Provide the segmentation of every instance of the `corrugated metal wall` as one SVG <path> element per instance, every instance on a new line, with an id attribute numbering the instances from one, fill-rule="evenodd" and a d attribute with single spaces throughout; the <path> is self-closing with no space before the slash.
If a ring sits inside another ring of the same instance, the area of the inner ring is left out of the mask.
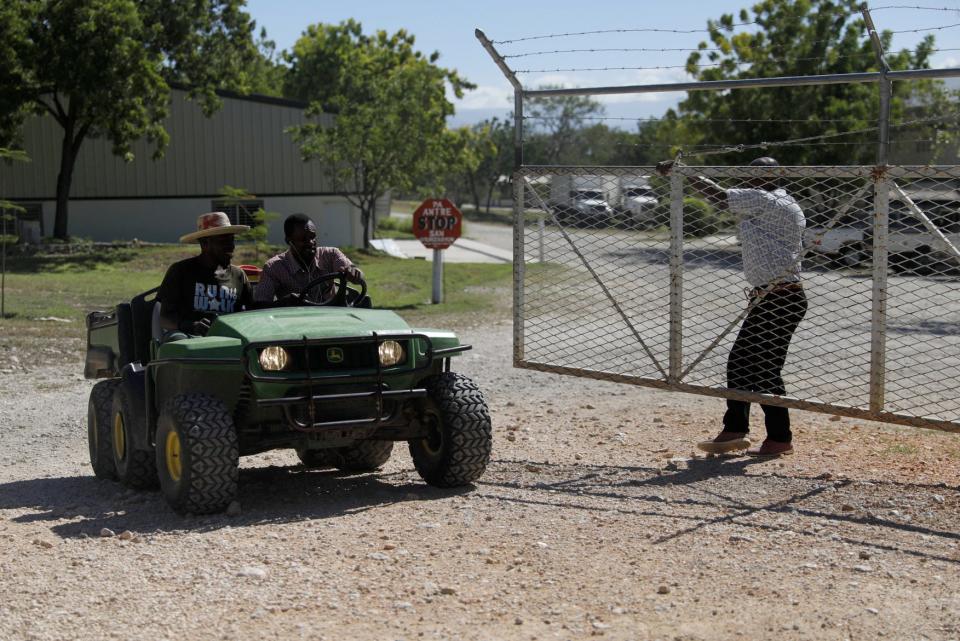
<path id="1" fill-rule="evenodd" d="M 72 199 L 153 198 L 215 195 L 225 185 L 243 188 L 256 195 L 283 194 L 325 194 L 333 191 L 318 163 L 302 161 L 297 147 L 285 129 L 306 122 L 302 108 L 291 104 L 280 104 L 222 96 L 223 108 L 207 119 L 197 104 L 187 100 L 185 91 L 173 90 L 170 116 L 164 125 L 171 137 L 164 158 L 158 161 L 151 160 L 153 149 L 143 140 L 134 145 L 135 161 L 128 163 L 113 154 L 110 143 L 101 139 L 86 139 L 79 154 L 70 195 Z M 59 162 L 62 130 L 49 115 L 32 119 L 25 127 L 25 148 L 33 162 L 0 166 L 0 187 L 5 198 L 36 200 L 54 199 Z M 324 115 L 320 122 L 332 123 L 332 116 Z"/>

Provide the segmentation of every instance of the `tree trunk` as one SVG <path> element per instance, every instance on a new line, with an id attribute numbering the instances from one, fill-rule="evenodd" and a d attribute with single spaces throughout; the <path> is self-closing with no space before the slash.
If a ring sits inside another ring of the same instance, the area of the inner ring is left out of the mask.
<path id="1" fill-rule="evenodd" d="M 54 238 L 62 240 L 68 240 L 68 218 L 69 196 L 74 168 L 76 159 L 82 139 L 74 141 L 74 127 L 72 122 L 68 122 L 64 129 L 64 134 L 61 149 L 61 159 L 56 190 L 56 209 L 54 227 Z"/>
<path id="2" fill-rule="evenodd" d="M 485 208 L 487 214 L 490 214 L 490 210 L 493 191 L 498 184 L 499 177 L 497 180 L 488 184 Z"/>
<path id="3" fill-rule="evenodd" d="M 481 205 L 480 202 L 480 193 L 475 175 L 471 174 L 468 177 L 468 182 L 473 200 L 474 208 L 475 212 L 479 213 Z"/>
<path id="4" fill-rule="evenodd" d="M 376 203 L 374 199 L 371 203 L 364 202 L 361 206 L 361 220 L 363 228 L 363 249 L 370 249 L 371 230 L 371 223 Z"/>

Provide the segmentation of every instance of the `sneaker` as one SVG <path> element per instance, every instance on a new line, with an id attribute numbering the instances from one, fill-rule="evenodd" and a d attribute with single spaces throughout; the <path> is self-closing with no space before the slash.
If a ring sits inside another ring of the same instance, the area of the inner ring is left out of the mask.
<path id="1" fill-rule="evenodd" d="M 794 450 L 791 443 L 787 443 L 766 439 L 758 449 L 748 451 L 747 455 L 760 458 L 773 458 L 793 454 Z"/>
<path id="2" fill-rule="evenodd" d="M 698 449 L 714 454 L 720 454 L 738 450 L 746 449 L 752 444 L 744 432 L 721 431 L 713 440 L 699 442 L 697 445 Z"/>

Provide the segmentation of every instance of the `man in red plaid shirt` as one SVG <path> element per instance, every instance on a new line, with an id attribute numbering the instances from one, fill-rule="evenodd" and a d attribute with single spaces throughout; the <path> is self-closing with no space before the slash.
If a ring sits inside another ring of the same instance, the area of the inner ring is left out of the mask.
<path id="1" fill-rule="evenodd" d="M 363 273 L 337 248 L 317 246 L 316 237 L 316 228 L 312 220 L 303 214 L 293 214 L 284 221 L 284 229 L 288 250 L 269 259 L 264 266 L 254 293 L 254 301 L 259 302 L 270 302 L 302 294 L 314 301 L 325 301 L 335 294 L 334 281 L 328 281 L 316 286 L 309 292 L 302 291 L 307 284 L 321 275 L 332 273 L 344 273 L 350 282 L 357 283 L 363 279 Z"/>

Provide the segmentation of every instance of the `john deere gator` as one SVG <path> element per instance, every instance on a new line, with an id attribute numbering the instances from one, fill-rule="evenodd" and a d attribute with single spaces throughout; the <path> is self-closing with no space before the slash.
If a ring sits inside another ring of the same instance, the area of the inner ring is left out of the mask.
<path id="1" fill-rule="evenodd" d="M 239 458 L 273 449 L 293 448 L 303 465 L 359 472 L 376 470 L 388 460 L 395 442 L 407 441 L 417 473 L 431 486 L 450 487 L 470 484 L 484 474 L 492 444 L 490 417 L 483 393 L 471 379 L 451 371 L 451 359 L 468 349 L 452 331 L 412 328 L 395 312 L 368 308 L 365 283 L 359 293 L 348 286 L 341 275 L 328 274 L 304 289 L 308 290 L 323 279 L 335 280 L 338 294 L 322 305 L 303 299 L 300 305 L 251 310 L 216 317 L 207 335 L 162 344 L 156 288 L 143 293 L 109 311 L 92 311 L 87 317 L 88 343 L 84 376 L 99 380 L 91 390 L 88 408 L 89 459 L 96 475 L 138 489 L 160 488 L 173 509 L 191 514 L 223 511 L 238 496 Z"/>

